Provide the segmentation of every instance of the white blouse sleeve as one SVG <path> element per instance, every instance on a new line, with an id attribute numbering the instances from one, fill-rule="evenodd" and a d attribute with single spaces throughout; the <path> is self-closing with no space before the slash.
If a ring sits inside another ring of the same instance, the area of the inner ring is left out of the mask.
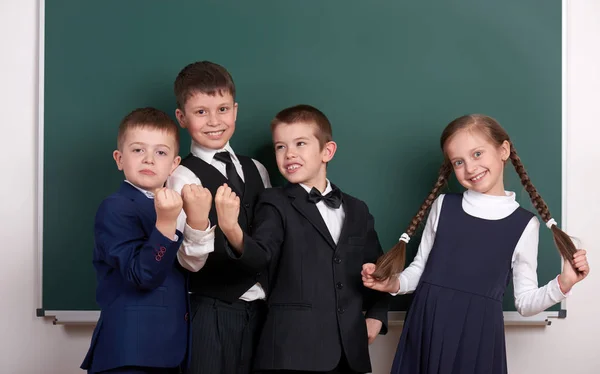
<path id="1" fill-rule="evenodd" d="M 405 294 L 413 292 L 416 288 L 423 272 L 429 255 L 434 242 L 444 195 L 440 195 L 433 203 L 429 213 L 416 256 L 410 265 L 403 271 L 399 274 L 400 286 L 398 293 L 391 293 L 393 296 L 401 294 Z"/>
<path id="2" fill-rule="evenodd" d="M 537 268 L 537 262 L 539 235 L 539 222 L 537 217 L 533 217 L 526 227 L 516 246 L 512 263 L 515 305 L 518 312 L 522 315 L 527 317 L 535 315 L 543 311 L 566 298 L 567 295 L 563 294 L 558 283 L 558 276 L 542 287 L 538 289 Z"/>

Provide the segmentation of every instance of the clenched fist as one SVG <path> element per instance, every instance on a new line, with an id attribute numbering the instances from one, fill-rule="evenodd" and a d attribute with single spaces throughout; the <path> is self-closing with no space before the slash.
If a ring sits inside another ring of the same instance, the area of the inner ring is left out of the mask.
<path id="1" fill-rule="evenodd" d="M 181 196 L 176 192 L 167 188 L 161 188 L 156 192 L 154 200 L 157 217 L 156 224 L 157 229 L 166 237 L 172 240 L 175 235 L 177 223 L 177 219 L 182 209 L 183 203 Z"/>
<path id="2" fill-rule="evenodd" d="M 238 219 L 240 208 L 240 199 L 230 187 L 225 184 L 219 187 L 215 195 L 215 203 L 218 219 L 218 224 L 221 229 L 226 235 L 238 226 Z"/>
<path id="3" fill-rule="evenodd" d="M 183 200 L 183 209 L 186 214 L 186 221 L 189 226 L 197 230 L 205 230 L 208 225 L 208 216 L 211 208 L 212 196 L 208 189 L 196 184 L 187 184 L 182 187 L 181 196 Z"/>

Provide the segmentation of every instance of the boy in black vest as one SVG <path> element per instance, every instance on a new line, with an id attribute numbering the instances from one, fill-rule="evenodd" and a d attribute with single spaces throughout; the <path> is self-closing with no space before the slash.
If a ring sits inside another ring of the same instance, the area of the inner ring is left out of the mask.
<path id="1" fill-rule="evenodd" d="M 182 228 L 187 225 L 199 231 L 187 230 L 200 237 L 185 238 L 177 256 L 181 265 L 191 271 L 190 280 L 192 331 L 192 361 L 188 374 L 245 374 L 251 371 L 253 350 L 266 312 L 265 296 L 266 276 L 260 272 L 252 273 L 241 271 L 225 252 L 225 239 L 219 227 L 213 226 L 218 222 L 213 204 L 209 216 L 209 224 L 185 216 L 185 212 L 181 214 L 177 226 Z M 263 165 L 248 157 L 235 154 L 229 143 L 235 129 L 238 105 L 235 101 L 235 86 L 231 76 L 222 66 L 206 61 L 189 64 L 177 76 L 174 86 L 177 102 L 176 117 L 182 128 L 187 129 L 192 139 L 191 152 L 169 178 L 167 186 L 178 192 L 189 187 L 193 193 L 214 195 L 218 187 L 226 183 L 232 187 L 241 200 L 239 226 L 248 231 L 253 218 L 253 210 L 258 196 L 270 183 L 268 173 Z M 194 242 L 205 242 L 205 247 L 187 245 L 187 238 Z"/>
<path id="2" fill-rule="evenodd" d="M 255 354 L 254 368 L 262 373 L 319 373 L 338 374 L 365 373 L 371 371 L 368 346 L 378 334 L 386 332 L 389 295 L 379 294 L 363 286 L 361 276 L 362 264 L 377 260 L 382 253 L 373 218 L 364 202 L 343 192 L 327 178 L 327 165 L 334 155 L 338 145 L 333 141 L 330 122 L 324 114 L 312 106 L 300 105 L 282 110 L 271 123 L 277 165 L 280 172 L 289 182 L 285 187 L 265 190 L 256 206 L 252 237 L 239 226 L 240 201 L 236 192 L 227 186 L 220 187 L 214 197 L 220 227 L 228 240 L 227 250 L 232 259 L 237 259 L 239 267 L 250 273 L 269 268 L 268 312 Z"/>

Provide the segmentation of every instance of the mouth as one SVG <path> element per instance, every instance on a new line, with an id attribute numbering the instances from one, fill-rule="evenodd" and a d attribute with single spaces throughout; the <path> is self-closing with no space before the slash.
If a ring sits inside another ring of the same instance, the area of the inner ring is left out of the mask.
<path id="1" fill-rule="evenodd" d="M 473 177 L 469 179 L 472 183 L 477 183 L 479 182 L 487 175 L 488 171 L 483 171 L 485 172 L 480 173 Z"/>
<path id="2" fill-rule="evenodd" d="M 286 168 L 287 173 L 294 173 L 299 170 L 302 166 L 302 165 L 295 163 L 291 164 L 285 165 L 285 170 Z"/>
<path id="3" fill-rule="evenodd" d="M 140 173 L 145 175 L 152 176 L 156 175 L 152 170 L 146 169 L 144 169 L 140 171 Z"/>
<path id="4" fill-rule="evenodd" d="M 224 134 L 225 130 L 218 130 L 220 131 L 216 131 L 204 132 L 205 136 L 206 136 L 211 139 L 220 139 L 223 134 Z"/>

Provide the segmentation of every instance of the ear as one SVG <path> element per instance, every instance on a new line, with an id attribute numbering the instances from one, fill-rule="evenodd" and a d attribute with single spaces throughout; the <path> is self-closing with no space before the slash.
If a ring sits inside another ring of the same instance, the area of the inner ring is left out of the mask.
<path id="1" fill-rule="evenodd" d="M 182 128 L 186 128 L 185 115 L 183 111 L 178 108 L 175 112 L 175 115 L 179 124 Z"/>
<path id="2" fill-rule="evenodd" d="M 237 119 L 238 104 L 236 101 L 234 104 L 234 109 L 233 107 L 234 113 L 234 123 Z"/>
<path id="3" fill-rule="evenodd" d="M 181 157 L 179 156 L 178 156 L 174 158 L 172 168 L 169 174 L 170 176 L 174 171 L 179 165 L 181 161 Z"/>
<path id="4" fill-rule="evenodd" d="M 117 164 L 118 170 L 122 171 L 123 170 L 122 161 L 122 154 L 119 150 L 115 150 L 113 153 L 113 158 Z"/>
<path id="5" fill-rule="evenodd" d="M 333 141 L 328 141 L 324 146 L 322 153 L 322 162 L 327 163 L 332 159 L 337 149 L 337 144 Z"/>
<path id="6" fill-rule="evenodd" d="M 501 159 L 506 162 L 510 156 L 510 143 L 506 140 L 501 144 L 500 149 L 500 151 Z"/>

